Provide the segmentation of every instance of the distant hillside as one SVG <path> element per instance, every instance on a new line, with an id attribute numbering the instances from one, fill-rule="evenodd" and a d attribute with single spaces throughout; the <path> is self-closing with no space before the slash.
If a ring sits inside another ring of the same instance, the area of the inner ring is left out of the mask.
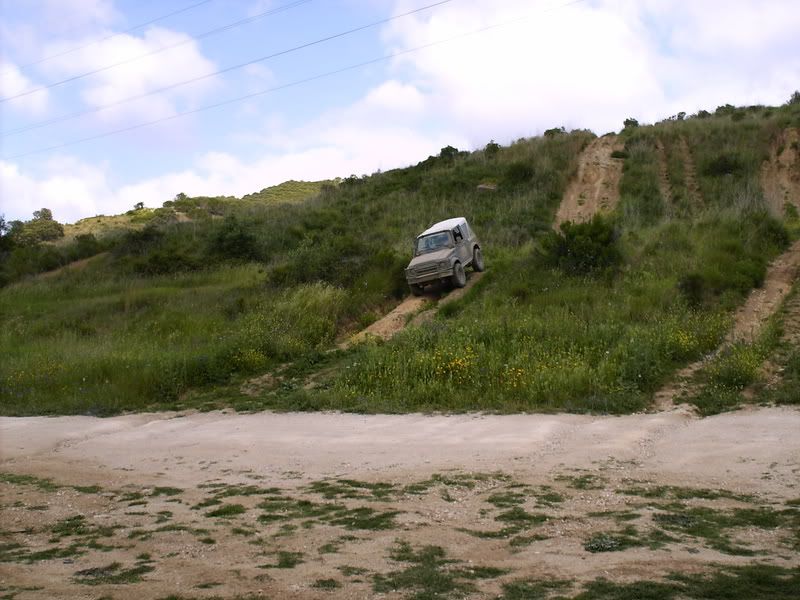
<path id="1" fill-rule="evenodd" d="M 290 203 L 302 201 L 317 195 L 325 184 L 333 185 L 339 182 L 331 181 L 317 181 L 311 182 L 290 180 L 280 184 L 262 189 L 261 191 L 243 196 L 241 200 L 262 202 L 269 203 Z"/>

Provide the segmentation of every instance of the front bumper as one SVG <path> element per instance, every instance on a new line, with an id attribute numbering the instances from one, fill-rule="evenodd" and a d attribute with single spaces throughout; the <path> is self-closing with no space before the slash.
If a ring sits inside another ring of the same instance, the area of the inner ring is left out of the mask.
<path id="1" fill-rule="evenodd" d="M 412 269 L 406 269 L 405 274 L 407 282 L 411 285 L 417 285 L 434 282 L 442 279 L 446 279 L 452 276 L 452 266 L 443 268 L 435 265 L 431 268 L 421 268 L 417 267 Z"/>

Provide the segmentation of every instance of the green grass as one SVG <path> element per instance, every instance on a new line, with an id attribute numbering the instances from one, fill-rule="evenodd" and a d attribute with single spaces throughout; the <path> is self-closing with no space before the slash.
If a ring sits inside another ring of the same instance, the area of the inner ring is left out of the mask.
<path id="1" fill-rule="evenodd" d="M 138 583 L 143 580 L 141 576 L 156 569 L 149 564 L 139 563 L 133 567 L 125 569 L 121 563 L 114 562 L 102 567 L 95 567 L 77 571 L 74 576 L 74 581 L 81 584 L 94 586 L 95 585 L 117 585 Z"/>
<path id="2" fill-rule="evenodd" d="M 408 542 L 398 541 L 389 556 L 393 561 L 406 564 L 403 568 L 384 574 L 373 575 L 373 591 L 380 593 L 384 593 L 402 590 L 410 594 L 406 597 L 420 600 L 438 598 L 453 598 L 462 597 L 476 589 L 472 581 L 476 579 L 494 579 L 505 574 L 506 570 L 490 567 L 472 566 L 466 567 L 459 561 L 447 558 L 446 553 L 440 546 L 425 546 L 415 550 Z"/>
<path id="3" fill-rule="evenodd" d="M 659 485 L 635 485 L 633 486 L 620 489 L 617 493 L 648 498 L 673 499 L 674 500 L 701 499 L 714 500 L 723 498 L 745 502 L 751 502 L 755 499 L 752 495 L 737 494 L 724 490 L 715 490 L 704 488 L 693 488 L 677 486 Z"/>
<path id="4" fill-rule="evenodd" d="M 304 562 L 303 558 L 304 554 L 302 552 L 280 551 L 275 552 L 276 560 L 275 564 L 269 564 L 261 565 L 260 568 L 269 569 L 269 568 L 286 569 L 292 569 Z"/>
<path id="5" fill-rule="evenodd" d="M 20 474 L 16 474 L 3 472 L 4 473 L 0 473 L 0 482 L 16 485 L 23 485 L 32 486 L 44 491 L 55 491 L 61 487 L 50 479 Z"/>
<path id="6" fill-rule="evenodd" d="M 742 508 L 726 510 L 704 507 L 684 507 L 671 507 L 668 512 L 657 513 L 653 515 L 654 523 L 668 531 L 700 539 L 711 548 L 725 554 L 751 556 L 756 552 L 737 542 L 730 534 L 738 528 L 757 528 L 767 530 L 779 529 L 787 535 L 781 542 L 789 548 L 800 549 L 800 511 L 792 508 L 777 510 L 768 507 Z"/>
<path id="7" fill-rule="evenodd" d="M 310 587 L 323 590 L 332 590 L 340 588 L 342 585 L 338 580 L 331 578 L 325 579 L 318 579 L 313 582 Z"/>
<path id="8" fill-rule="evenodd" d="M 316 522 L 342 527 L 349 530 L 386 530 L 398 527 L 394 519 L 401 511 L 379 511 L 369 507 L 359 507 L 351 508 L 343 504 L 327 502 L 321 503 L 288 497 L 269 497 L 257 506 L 264 511 L 258 518 L 260 522 L 266 524 L 278 522 L 299 520 L 310 525 Z"/>
<path id="9" fill-rule="evenodd" d="M 228 518 L 246 513 L 246 508 L 240 504 L 227 504 L 221 506 L 218 508 L 205 513 L 205 517 L 220 518 Z"/>

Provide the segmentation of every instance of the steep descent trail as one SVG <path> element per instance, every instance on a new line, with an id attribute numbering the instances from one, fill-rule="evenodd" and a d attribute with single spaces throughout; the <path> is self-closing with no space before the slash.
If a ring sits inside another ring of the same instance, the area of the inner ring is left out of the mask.
<path id="1" fill-rule="evenodd" d="M 800 210 L 800 131 L 796 128 L 788 128 L 774 142 L 770 152 L 770 158 L 763 164 L 761 173 L 762 185 L 765 198 L 770 208 L 775 214 L 783 215 L 785 203 L 791 204 Z"/>
<path id="2" fill-rule="evenodd" d="M 422 309 L 426 302 L 435 301 L 437 297 L 431 293 L 424 296 L 416 297 L 412 296 L 405 299 L 386 315 L 363 330 L 357 333 L 338 346 L 344 349 L 372 337 L 388 340 L 404 329 L 411 319 Z M 465 288 L 456 289 L 445 295 L 438 302 L 436 308 L 462 297 L 479 281 L 483 273 L 477 272 L 470 272 Z M 430 309 L 424 312 L 431 318 L 437 309 Z"/>
<path id="3" fill-rule="evenodd" d="M 659 190 L 667 206 L 672 207 L 674 200 L 672 192 L 671 185 L 668 174 L 668 167 L 665 147 L 661 140 L 656 139 L 656 146 L 658 159 L 659 185 Z"/>
<path id="4" fill-rule="evenodd" d="M 747 300 L 736 312 L 732 328 L 717 352 L 737 342 L 751 343 L 755 341 L 769 317 L 774 314 L 790 291 L 800 271 L 800 241 L 796 241 L 788 250 L 773 261 L 769 267 L 762 287 L 752 290 Z M 690 378 L 707 363 L 711 356 L 706 356 L 678 371 L 672 381 L 654 395 L 654 405 L 660 411 L 673 409 L 674 400 L 691 389 Z"/>
<path id="5" fill-rule="evenodd" d="M 594 139 L 586 148 L 580 156 L 577 177 L 568 186 L 556 216 L 555 223 L 556 228 L 566 221 L 581 222 L 589 220 L 598 212 L 613 210 L 619 199 L 619 184 L 622 174 L 623 160 L 612 158 L 612 152 L 623 149 L 623 145 L 615 134 Z"/>
<path id="6" fill-rule="evenodd" d="M 689 194 L 689 199 L 695 211 L 699 211 L 703 206 L 703 201 L 699 186 L 697 182 L 697 176 L 695 167 L 688 144 L 685 138 L 681 136 L 678 147 L 680 152 L 684 168 L 685 184 Z"/>

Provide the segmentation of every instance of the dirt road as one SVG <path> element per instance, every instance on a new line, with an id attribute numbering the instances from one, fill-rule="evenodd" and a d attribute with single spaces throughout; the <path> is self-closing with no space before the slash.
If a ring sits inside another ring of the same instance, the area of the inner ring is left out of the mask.
<path id="1" fill-rule="evenodd" d="M 3 520 L 0 589 L 17 590 L 17 598 L 161 598 L 173 593 L 195 598 L 249 594 L 271 598 L 370 598 L 379 582 L 408 566 L 391 553 L 407 542 L 413 550 L 435 545 L 460 565 L 491 567 L 497 574 L 472 583 L 476 597 L 496 597 L 504 583 L 530 577 L 588 580 L 604 574 L 613 578 L 654 578 L 673 570 L 696 571 L 712 563 L 746 564 L 748 551 L 764 552 L 759 559 L 783 566 L 800 564 L 797 553 L 785 548 L 787 530 L 754 526 L 724 531 L 730 546 L 748 549 L 738 553 L 687 532 L 655 527 L 663 510 L 677 511 L 674 494 L 689 512 L 700 505 L 728 513 L 744 507 L 770 512 L 800 495 L 800 410 L 758 409 L 698 420 L 680 411 L 613 417 L 569 415 L 460 416 L 312 414 L 145 414 L 102 419 L 86 417 L 0 418 Z M 598 535 L 621 531 L 623 518 L 628 535 L 668 541 L 638 545 L 616 552 L 587 551 Z M 386 598 L 405 598 L 411 593 L 400 589 Z M 660 508 L 671 497 L 671 508 Z"/>

